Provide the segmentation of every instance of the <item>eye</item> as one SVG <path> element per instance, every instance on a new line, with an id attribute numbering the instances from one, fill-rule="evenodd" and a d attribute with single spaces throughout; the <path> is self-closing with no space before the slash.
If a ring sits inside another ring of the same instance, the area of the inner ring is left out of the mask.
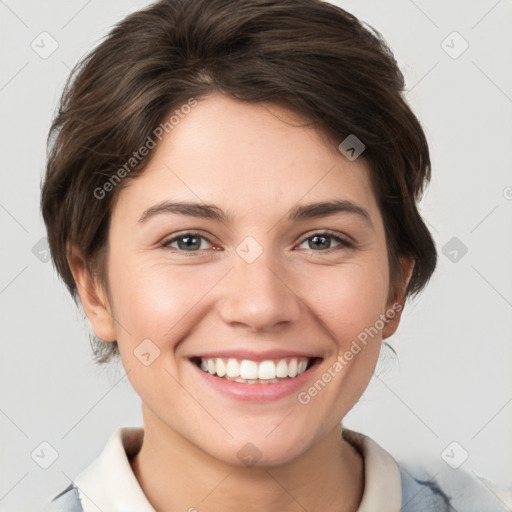
<path id="1" fill-rule="evenodd" d="M 327 252 L 330 250 L 353 248 L 354 244 L 333 232 L 327 231 L 322 231 L 304 238 L 300 245 L 308 242 L 308 249 L 317 252 Z M 203 241 L 212 246 L 211 242 L 201 234 L 196 232 L 186 232 L 163 241 L 160 246 L 166 248 L 174 249 L 180 252 L 196 253 L 209 248 L 204 246 Z M 333 240 L 337 243 L 338 247 L 332 247 Z"/>
<path id="2" fill-rule="evenodd" d="M 202 243 L 204 241 L 211 245 L 211 243 L 203 236 L 199 233 L 191 232 L 186 232 L 172 238 L 165 240 L 161 243 L 161 247 L 177 249 L 178 251 L 189 252 L 197 252 L 202 249 L 205 249 Z M 176 243 L 178 245 L 174 247 L 171 246 Z"/>
<path id="3" fill-rule="evenodd" d="M 329 249 L 336 249 L 336 247 L 331 247 L 331 242 L 334 241 L 339 244 L 337 248 L 338 249 L 354 248 L 354 244 L 332 232 L 328 231 L 322 231 L 309 236 L 302 241 L 301 245 L 308 242 L 308 248 L 316 252 L 328 252 Z"/>

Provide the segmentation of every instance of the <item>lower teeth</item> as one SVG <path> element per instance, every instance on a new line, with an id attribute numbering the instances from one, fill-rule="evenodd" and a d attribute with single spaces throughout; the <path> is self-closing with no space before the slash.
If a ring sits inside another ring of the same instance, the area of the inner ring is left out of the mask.
<path id="1" fill-rule="evenodd" d="M 256 384 L 277 383 L 281 381 L 286 379 L 281 378 L 267 379 L 269 380 L 263 379 L 244 379 L 240 377 L 238 377 L 234 378 L 225 376 L 223 377 L 218 377 L 224 379 L 241 383 Z"/>

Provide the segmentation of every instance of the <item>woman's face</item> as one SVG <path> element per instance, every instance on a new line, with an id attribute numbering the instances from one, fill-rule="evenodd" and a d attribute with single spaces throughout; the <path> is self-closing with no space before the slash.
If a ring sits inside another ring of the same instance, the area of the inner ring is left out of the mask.
<path id="1" fill-rule="evenodd" d="M 370 185 L 368 168 L 361 158 L 351 161 L 324 141 L 315 129 L 299 126 L 301 119 L 284 108 L 238 102 L 217 94 L 202 100 L 161 141 L 148 168 L 138 179 L 130 180 L 119 194 L 112 216 L 107 267 L 114 321 L 108 333 L 93 314 L 91 321 L 97 336 L 118 340 L 123 364 L 132 384 L 142 400 L 146 430 L 151 428 L 178 438 L 219 460 L 240 465 L 249 457 L 262 464 L 281 464 L 302 454 L 333 431 L 365 390 L 375 366 L 382 338 L 391 334 L 398 321 L 383 322 L 384 314 L 394 305 L 388 301 L 389 277 L 384 226 Z M 225 372 L 235 375 L 238 367 L 250 382 L 227 380 Z M 278 373 L 278 382 L 253 381 L 260 376 L 270 381 Z M 338 208 L 311 205 L 338 202 Z M 173 203 L 190 203 L 180 211 Z M 199 367 L 204 367 L 225 376 L 212 375 Z"/>

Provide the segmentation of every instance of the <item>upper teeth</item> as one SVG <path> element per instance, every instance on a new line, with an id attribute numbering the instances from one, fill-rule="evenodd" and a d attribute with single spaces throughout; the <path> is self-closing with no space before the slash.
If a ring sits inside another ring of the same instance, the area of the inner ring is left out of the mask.
<path id="1" fill-rule="evenodd" d="M 309 358 L 294 358 L 275 360 L 266 360 L 258 362 L 246 359 L 241 361 L 233 358 L 226 359 L 218 358 L 201 358 L 200 368 L 212 374 L 221 377 L 249 379 L 256 379 L 271 380 L 277 378 L 295 377 L 305 371 L 309 362 Z"/>

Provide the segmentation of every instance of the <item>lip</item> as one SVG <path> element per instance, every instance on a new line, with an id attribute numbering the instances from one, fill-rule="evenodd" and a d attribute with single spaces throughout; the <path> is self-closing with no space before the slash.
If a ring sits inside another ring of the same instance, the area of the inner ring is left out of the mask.
<path id="1" fill-rule="evenodd" d="M 306 386 L 307 382 L 312 378 L 318 366 L 321 362 L 322 358 L 316 357 L 311 367 L 295 378 L 286 379 L 276 383 L 256 384 L 248 384 L 232 381 L 212 375 L 200 369 L 194 361 L 189 359 L 189 361 L 194 370 L 198 373 L 202 383 L 215 391 L 240 401 L 261 403 L 275 401 L 297 393 Z M 280 357 L 269 357 L 270 352 L 265 354 L 265 358 L 256 360 L 272 359 Z M 290 356 L 290 352 L 280 352 L 288 357 L 300 357 L 298 356 Z M 209 357 L 226 357 L 225 355 L 221 356 L 217 353 Z M 250 359 L 249 355 L 240 359 Z M 230 356 L 233 357 L 234 352 L 229 352 Z M 313 356 L 302 356 L 305 357 L 315 357 Z M 200 357 L 208 357 L 204 355 Z"/>

